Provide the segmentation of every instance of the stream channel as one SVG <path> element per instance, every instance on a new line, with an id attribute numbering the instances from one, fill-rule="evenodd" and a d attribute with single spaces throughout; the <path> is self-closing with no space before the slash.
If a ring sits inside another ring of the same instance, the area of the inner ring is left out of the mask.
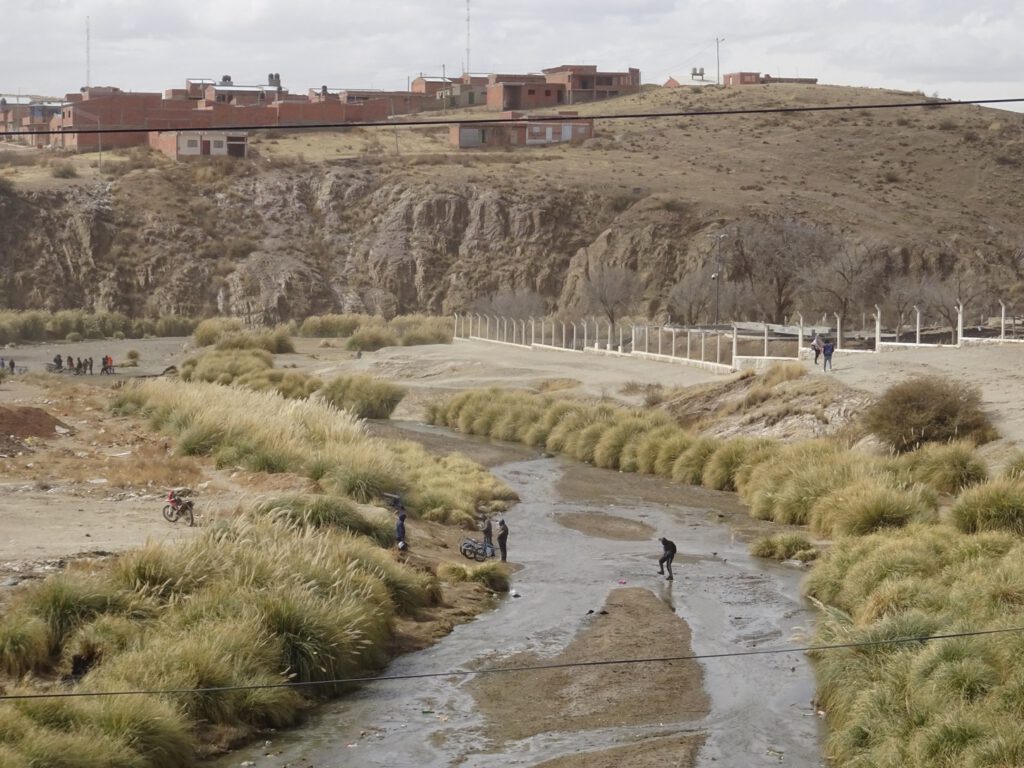
<path id="1" fill-rule="evenodd" d="M 430 648 L 397 657 L 382 674 L 390 676 L 501 666 L 504 657 L 526 651 L 548 659 L 561 651 L 583 625 L 588 608 L 600 609 L 609 593 L 623 585 L 648 588 L 668 604 L 691 628 L 693 652 L 698 655 L 802 645 L 810 636 L 815 613 L 799 594 L 803 570 L 752 557 L 726 520 L 745 517 L 733 495 L 672 484 L 658 478 L 612 472 L 428 426 L 407 422 L 393 424 L 404 437 L 424 442 L 430 449 L 457 450 L 479 460 L 487 452 L 491 471 L 518 492 L 522 500 L 505 515 L 510 528 L 509 559 L 521 567 L 513 575 L 513 588 L 521 597 L 503 596 L 494 609 L 457 628 Z M 270 743 L 239 749 L 211 763 L 219 768 L 249 764 L 263 768 L 352 768 L 532 766 L 563 756 L 626 745 L 644 738 L 694 732 L 706 735 L 695 764 L 700 767 L 821 766 L 823 727 L 812 707 L 814 680 L 810 660 L 801 652 L 701 660 L 704 687 L 711 701 L 710 713 L 703 719 L 580 731 L 549 731 L 495 748 L 488 743 L 486 719 L 476 711 L 467 675 L 372 683 L 340 700 L 320 707 L 302 727 L 272 735 Z M 618 540 L 589 536 L 558 523 L 560 514 L 601 513 L 644 523 L 655 530 L 650 541 Z M 658 535 L 677 542 L 676 579 L 670 584 L 657 575 Z M 642 627 L 637 630 L 636 657 L 644 656 Z"/>

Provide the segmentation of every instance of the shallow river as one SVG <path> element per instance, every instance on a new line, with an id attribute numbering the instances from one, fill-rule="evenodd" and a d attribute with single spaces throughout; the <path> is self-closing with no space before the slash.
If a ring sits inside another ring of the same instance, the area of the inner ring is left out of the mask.
<path id="1" fill-rule="evenodd" d="M 523 567 L 512 578 L 520 598 L 504 597 L 495 609 L 460 627 L 428 649 L 398 657 L 383 674 L 402 675 L 500 665 L 502 656 L 528 650 L 546 657 L 560 652 L 579 628 L 581 614 L 601 607 L 610 591 L 623 585 L 649 587 L 690 625 L 696 655 L 800 645 L 813 626 L 814 614 L 798 595 L 802 571 L 753 558 L 714 511 L 716 499 L 736 505 L 724 495 L 673 486 L 654 478 L 623 475 L 550 458 L 518 459 L 491 467 L 493 472 L 516 490 L 523 500 L 506 515 L 510 528 L 509 559 Z M 626 744 L 642 736 L 698 731 L 707 735 L 697 761 L 698 766 L 820 766 L 822 726 L 812 711 L 813 676 L 809 661 L 800 653 L 702 660 L 705 688 L 711 699 L 711 713 L 702 720 L 581 732 L 549 732 L 488 752 L 484 719 L 476 714 L 465 676 L 373 683 L 343 700 L 325 706 L 300 729 L 273 735 L 270 747 L 259 745 L 234 752 L 215 762 L 220 767 L 248 764 L 269 768 L 342 766 L 444 768 L 451 766 L 531 766 L 562 755 Z M 643 522 L 657 530 L 651 541 L 617 541 L 589 536 L 558 524 L 556 514 L 596 511 Z M 678 547 L 675 582 L 669 584 L 656 575 L 659 535 L 673 539 Z M 479 440 L 457 436 L 461 451 L 473 456 Z M 441 432 L 429 427 L 405 425 L 410 432 Z"/>

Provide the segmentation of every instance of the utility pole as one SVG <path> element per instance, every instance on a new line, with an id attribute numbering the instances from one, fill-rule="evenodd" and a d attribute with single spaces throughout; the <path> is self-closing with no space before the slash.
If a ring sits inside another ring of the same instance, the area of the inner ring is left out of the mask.
<path id="1" fill-rule="evenodd" d="M 471 21 L 470 10 L 470 0 L 466 0 L 466 49 L 465 70 L 465 74 L 469 74 L 471 70 L 470 67 L 470 25 Z"/>
<path id="2" fill-rule="evenodd" d="M 721 86 L 720 59 L 720 43 L 725 41 L 725 38 L 717 38 L 717 36 L 715 40 L 716 46 L 716 84 Z"/>

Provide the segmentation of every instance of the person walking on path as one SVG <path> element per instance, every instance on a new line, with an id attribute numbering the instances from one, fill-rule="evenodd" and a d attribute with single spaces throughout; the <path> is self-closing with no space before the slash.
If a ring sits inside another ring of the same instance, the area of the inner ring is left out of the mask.
<path id="1" fill-rule="evenodd" d="M 667 571 L 666 581 L 673 581 L 672 563 L 677 550 L 676 545 L 672 541 L 663 537 L 659 539 L 663 547 L 663 554 L 659 561 L 659 574 L 664 576 Z"/>
<path id="2" fill-rule="evenodd" d="M 823 351 L 824 358 L 823 367 L 823 371 L 832 369 L 832 358 L 835 348 L 832 342 L 829 341 L 824 344 Z"/>
<path id="3" fill-rule="evenodd" d="M 490 557 L 494 555 L 495 551 L 493 540 L 493 532 L 491 519 L 488 517 L 482 530 L 484 546 L 486 556 Z"/>
<path id="4" fill-rule="evenodd" d="M 820 335 L 815 332 L 810 347 L 814 353 L 814 364 L 818 365 L 820 354 L 821 356 L 824 346 L 823 341 Z"/>
<path id="5" fill-rule="evenodd" d="M 10 371 L 10 372 L 13 376 L 15 373 L 15 361 L 13 358 L 9 360 L 8 364 Z"/>
<path id="6" fill-rule="evenodd" d="M 504 520 L 505 519 L 499 519 L 499 524 L 497 540 L 501 555 L 501 561 L 504 562 L 507 560 L 507 543 L 509 534 L 509 530 Z"/>
<path id="7" fill-rule="evenodd" d="M 404 550 L 407 548 L 406 535 L 406 529 L 405 524 L 406 514 L 403 512 L 398 515 L 396 526 L 396 541 L 399 550 Z"/>

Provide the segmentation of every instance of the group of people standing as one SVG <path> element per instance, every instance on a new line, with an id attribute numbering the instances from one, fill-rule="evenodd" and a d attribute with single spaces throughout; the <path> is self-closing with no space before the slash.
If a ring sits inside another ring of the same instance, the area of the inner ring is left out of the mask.
<path id="1" fill-rule="evenodd" d="M 4 357 L 0 356 L 0 372 L 4 372 L 5 370 L 9 369 L 11 375 L 14 375 L 16 367 L 15 362 L 16 361 L 12 358 L 6 361 Z"/>
<path id="2" fill-rule="evenodd" d="M 832 369 L 832 359 L 835 348 L 834 344 L 828 339 L 823 340 L 821 335 L 813 332 L 813 339 L 810 345 L 811 350 L 814 352 L 814 364 L 818 366 L 819 358 L 824 357 L 823 367 L 823 371 Z"/>
<path id="3" fill-rule="evenodd" d="M 406 511 L 399 511 L 396 523 L 396 544 L 399 551 L 405 551 L 408 547 L 406 527 L 405 523 L 407 516 Z M 507 562 L 507 544 L 510 530 L 502 517 L 498 523 L 498 531 L 497 542 L 502 562 Z M 493 531 L 491 519 L 487 518 L 482 531 L 485 549 L 488 556 L 493 556 L 495 552 L 493 540 Z"/>
<path id="4" fill-rule="evenodd" d="M 499 519 L 498 535 L 497 540 L 501 555 L 501 562 L 507 561 L 507 543 L 509 534 L 509 530 L 503 518 Z M 482 531 L 485 550 L 489 556 L 493 556 L 495 552 L 493 540 L 493 531 L 491 519 L 487 517 Z"/>
<path id="5" fill-rule="evenodd" d="M 59 371 L 66 370 L 77 375 L 94 374 L 94 361 L 92 357 L 86 358 L 74 358 L 69 355 L 65 359 L 59 353 L 53 358 L 54 370 Z M 113 358 L 105 354 L 101 360 L 101 369 L 100 374 L 114 374 L 114 369 Z"/>

